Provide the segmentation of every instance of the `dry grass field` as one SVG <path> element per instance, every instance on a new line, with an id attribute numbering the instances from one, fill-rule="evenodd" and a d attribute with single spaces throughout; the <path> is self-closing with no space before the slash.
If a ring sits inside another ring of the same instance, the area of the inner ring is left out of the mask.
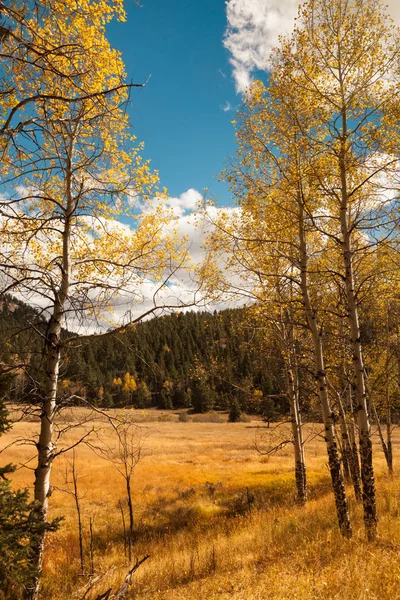
<path id="1" fill-rule="evenodd" d="M 379 541 L 373 544 L 365 543 L 361 510 L 349 489 L 354 536 L 351 542 L 342 538 L 337 529 L 323 442 L 317 434 L 321 429 L 320 425 L 305 426 L 309 440 L 306 450 L 310 499 L 305 508 L 296 506 L 291 445 L 272 457 L 260 455 L 255 448 L 255 441 L 263 434 L 271 444 L 277 435 L 275 426 L 268 430 L 262 423 L 178 422 L 176 414 L 164 414 L 158 422 L 160 412 L 137 413 L 147 434 L 143 456 L 134 473 L 134 508 L 136 523 L 134 557 L 149 554 L 150 558 L 136 573 L 129 597 L 139 600 L 334 600 L 400 600 L 400 482 L 397 465 L 400 460 L 400 432 L 395 431 L 394 450 L 395 477 L 391 481 L 386 474 L 384 459 L 375 436 L 375 459 L 379 510 Z M 93 524 L 94 572 L 106 574 L 86 598 L 121 583 L 127 570 L 119 500 L 125 500 L 124 481 L 112 465 L 81 445 L 76 452 L 85 537 L 86 569 L 90 571 L 89 550 L 89 519 Z M 48 534 L 42 593 L 44 599 L 69 600 L 83 597 L 88 576 L 80 575 L 76 516 L 73 498 L 59 489 L 64 487 L 66 458 L 61 456 L 54 465 L 53 482 L 56 487 L 50 499 L 51 517 L 64 514 L 65 520 L 57 533 Z M 2 440 L 3 446 L 14 439 L 33 436 L 38 423 L 21 421 Z M 32 454 L 32 446 L 16 445 L 7 450 L 1 461 L 24 463 Z M 25 467 L 14 475 L 15 486 L 32 485 L 32 471 Z M 72 443 L 82 435 L 82 428 L 67 431 L 65 443 Z M 278 435 L 285 437 L 284 426 Z"/>

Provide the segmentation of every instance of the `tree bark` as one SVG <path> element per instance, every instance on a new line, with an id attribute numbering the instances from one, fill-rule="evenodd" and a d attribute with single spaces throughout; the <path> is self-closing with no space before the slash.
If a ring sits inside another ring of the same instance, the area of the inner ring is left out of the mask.
<path id="1" fill-rule="evenodd" d="M 392 436 L 391 415 L 391 411 L 389 395 L 388 394 L 387 401 L 386 419 L 387 441 L 387 451 L 388 453 L 387 460 L 389 475 L 393 477 L 393 461 L 392 440 Z"/>
<path id="2" fill-rule="evenodd" d="M 351 336 L 351 345 L 353 357 L 353 371 L 357 418 L 359 431 L 359 442 L 361 466 L 361 476 L 363 487 L 363 497 L 364 519 L 367 537 L 371 541 L 376 538 L 377 521 L 374 474 L 372 458 L 372 447 L 365 382 L 363 358 L 361 343 L 357 303 L 354 282 L 353 259 L 350 237 L 350 228 L 348 222 L 348 200 L 345 163 L 343 156 L 340 161 L 340 166 L 342 186 L 342 201 L 340 216 L 342 234 L 343 256 L 348 314 Z"/>
<path id="3" fill-rule="evenodd" d="M 37 445 L 38 457 L 38 463 L 35 470 L 34 493 L 34 498 L 37 503 L 37 509 L 41 519 L 46 523 L 48 511 L 48 499 L 51 490 L 50 485 L 51 470 L 56 450 L 53 439 L 54 421 L 57 405 L 57 389 L 60 360 L 62 322 L 65 312 L 65 304 L 68 297 L 71 275 L 70 252 L 71 222 L 73 211 L 73 203 L 71 190 L 72 168 L 71 159 L 74 141 L 70 136 L 69 153 L 66 163 L 66 204 L 64 220 L 61 273 L 59 288 L 55 292 L 53 311 L 48 326 L 44 349 L 45 359 L 45 373 L 44 396 L 40 425 L 40 431 Z M 37 572 L 36 576 L 27 597 L 37 600 L 39 593 L 43 559 L 45 536 L 43 535 L 34 548 L 33 562 Z"/>
<path id="4" fill-rule="evenodd" d="M 292 320 L 289 324 L 288 354 L 287 363 L 287 382 L 289 403 L 293 442 L 294 446 L 295 470 L 295 477 L 297 493 L 297 500 L 299 504 L 304 505 L 307 500 L 307 491 L 306 470 L 302 429 L 301 416 L 299 404 L 299 391 L 297 369 L 293 332 L 293 325 Z"/>
<path id="5" fill-rule="evenodd" d="M 299 504 L 305 504 L 307 499 L 306 469 L 304 456 L 304 452 L 301 428 L 301 420 L 298 403 L 298 396 L 295 386 L 293 372 L 289 366 L 287 369 L 287 376 L 288 394 L 290 410 L 291 425 L 294 448 L 295 468 L 295 477 L 297 493 L 297 500 Z"/>
<path id="6" fill-rule="evenodd" d="M 341 212 L 343 243 L 343 255 L 345 268 L 346 288 L 351 335 L 351 344 L 353 356 L 354 382 L 357 417 L 359 432 L 359 442 L 361 466 L 361 476 L 363 487 L 363 497 L 364 519 L 367 537 L 371 541 L 376 538 L 377 519 L 374 474 L 372 458 L 372 446 L 365 383 L 363 358 L 361 344 L 357 305 L 354 287 L 354 279 L 350 236 L 347 224 L 347 206 L 343 206 Z"/>
<path id="7" fill-rule="evenodd" d="M 348 386 L 348 391 L 349 403 L 348 401 L 349 419 L 348 425 L 350 448 L 350 468 L 355 496 L 357 502 L 362 502 L 361 477 L 359 459 L 357 444 L 356 439 L 353 404 L 352 399 L 352 387 L 350 383 Z"/>
<path id="8" fill-rule="evenodd" d="M 128 558 L 130 562 L 132 558 L 132 550 L 134 534 L 134 522 L 133 507 L 132 498 L 131 481 L 131 477 L 127 475 L 126 479 L 127 501 L 128 506 L 129 520 L 129 528 L 128 551 Z"/>
<path id="9" fill-rule="evenodd" d="M 324 425 L 329 467 L 334 495 L 339 526 L 343 536 L 350 538 L 352 533 L 345 488 L 341 468 L 332 413 L 329 400 L 325 369 L 322 340 L 322 333 L 319 327 L 317 313 L 313 308 L 309 297 L 308 274 L 308 262 L 306 238 L 304 223 L 304 210 L 300 199 L 299 202 L 299 228 L 301 285 L 304 307 L 308 325 L 312 335 L 316 368 L 315 377 L 318 387 L 318 392 L 321 406 Z"/>
<path id="10" fill-rule="evenodd" d="M 375 419 L 382 448 L 384 454 L 388 469 L 389 475 L 392 476 L 393 474 L 393 466 L 392 451 L 390 417 L 390 408 L 387 404 L 386 419 L 386 423 L 387 441 L 385 439 L 382 427 L 379 416 L 374 403 L 372 403 L 372 407 L 374 414 Z"/>
<path id="11" fill-rule="evenodd" d="M 339 419 L 341 432 L 342 452 L 342 456 L 343 472 L 345 481 L 349 482 L 351 479 L 350 463 L 351 461 L 351 452 L 349 438 L 349 434 L 347 425 L 346 416 L 342 401 L 338 394 L 339 415 Z"/>
<path id="12" fill-rule="evenodd" d="M 363 498 L 364 520 L 368 540 L 372 541 L 376 538 L 377 528 L 377 521 L 375 487 L 374 474 L 372 458 L 372 447 L 365 381 L 365 375 L 361 342 L 358 311 L 354 277 L 353 254 L 351 239 L 351 232 L 349 198 L 347 176 L 348 178 L 348 138 L 347 115 L 347 104 L 345 96 L 341 59 L 341 47 L 339 42 L 338 49 L 338 75 L 341 93 L 341 118 L 342 130 L 338 138 L 340 145 L 338 157 L 338 164 L 340 176 L 340 221 L 342 252 L 344 272 L 348 319 L 350 328 L 351 346 L 353 357 L 353 368 L 354 386 L 359 434 L 359 441 L 361 468 L 361 476 L 363 487 Z"/>

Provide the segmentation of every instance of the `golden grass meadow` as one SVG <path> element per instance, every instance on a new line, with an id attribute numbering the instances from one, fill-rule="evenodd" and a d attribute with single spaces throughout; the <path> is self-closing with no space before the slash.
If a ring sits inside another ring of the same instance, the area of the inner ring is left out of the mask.
<path id="1" fill-rule="evenodd" d="M 352 490 L 348 487 L 354 535 L 352 540 L 343 539 L 338 530 L 323 441 L 320 435 L 322 425 L 305 425 L 309 500 L 304 508 L 295 503 L 292 446 L 288 445 L 276 455 L 264 456 L 256 451 L 255 442 L 263 436 L 265 445 L 272 444 L 277 435 L 276 424 L 267 429 L 260 421 L 237 423 L 192 421 L 180 422 L 176 413 L 149 411 L 145 414 L 136 411 L 147 434 L 142 458 L 135 469 L 133 482 L 135 525 L 134 557 L 151 556 L 135 573 L 128 597 L 143 600 L 262 600 L 394 600 L 400 597 L 400 484 L 397 464 L 400 459 L 400 431 L 394 431 L 394 478 L 388 478 L 382 451 L 374 434 L 379 518 L 379 540 L 369 545 L 365 540 L 361 507 L 355 502 Z M 67 600 L 83 598 L 90 573 L 89 524 L 92 520 L 94 573 L 102 576 L 97 585 L 84 597 L 89 599 L 111 587 L 120 585 L 129 567 L 124 554 L 124 540 L 119 501 L 125 502 L 124 481 L 113 466 L 83 444 L 76 449 L 76 464 L 84 530 L 86 576 L 80 574 L 78 534 L 74 498 L 64 492 L 67 454 L 55 460 L 52 478 L 54 487 L 50 500 L 50 518 L 61 515 L 65 518 L 58 532 L 47 535 L 42 592 L 43 599 Z M 22 437 L 32 437 L 39 424 L 22 420 L 3 439 L 5 445 Z M 21 464 L 35 454 L 31 446 L 14 445 L 5 452 L 6 460 Z M 23 467 L 13 475 L 14 486 L 32 486 L 33 472 Z M 72 428 L 66 435 L 65 444 L 74 443 L 82 434 L 82 428 Z M 283 425 L 278 436 L 286 437 Z"/>

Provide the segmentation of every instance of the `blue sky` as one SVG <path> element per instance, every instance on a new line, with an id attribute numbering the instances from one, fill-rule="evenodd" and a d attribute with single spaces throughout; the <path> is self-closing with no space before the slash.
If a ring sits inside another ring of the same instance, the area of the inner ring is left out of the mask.
<path id="1" fill-rule="evenodd" d="M 218 183 L 215 176 L 223 167 L 224 159 L 235 152 L 234 131 L 231 122 L 235 114 L 233 108 L 240 105 L 240 96 L 236 94 L 229 61 L 230 54 L 223 46 L 222 40 L 226 26 L 226 11 L 224 0 L 143 0 L 143 7 L 139 8 L 130 0 L 127 6 L 128 18 L 127 23 L 114 23 L 109 27 L 108 36 L 112 45 L 122 51 L 128 74 L 135 82 L 144 82 L 151 73 L 150 79 L 145 89 L 135 89 L 132 94 L 131 119 L 135 133 L 145 144 L 145 156 L 151 158 L 153 167 L 159 170 L 162 185 L 167 187 L 170 195 L 178 196 L 191 187 L 201 190 L 207 186 L 212 194 L 219 196 L 222 204 L 229 204 L 229 193 L 224 183 Z M 223 111 L 229 104 L 233 109 Z"/>
<path id="2" fill-rule="evenodd" d="M 139 8 L 133 0 L 125 0 L 128 13 L 127 23 L 110 23 L 108 34 L 111 44 L 122 52 L 129 80 L 144 82 L 151 77 L 144 89 L 133 88 L 130 110 L 133 129 L 139 140 L 145 143 L 144 157 L 151 159 L 153 168 L 159 170 L 161 186 L 166 186 L 175 206 L 178 200 L 180 215 L 192 212 L 199 196 L 193 190 L 203 193 L 204 187 L 222 207 L 232 203 L 227 185 L 217 181 L 226 160 L 235 153 L 235 140 L 232 122 L 241 103 L 242 94 L 255 77 L 266 78 L 270 51 L 278 42 L 279 35 L 291 34 L 299 0 L 142 0 Z M 396 21 L 400 21 L 400 0 L 387 0 L 389 11 Z"/>

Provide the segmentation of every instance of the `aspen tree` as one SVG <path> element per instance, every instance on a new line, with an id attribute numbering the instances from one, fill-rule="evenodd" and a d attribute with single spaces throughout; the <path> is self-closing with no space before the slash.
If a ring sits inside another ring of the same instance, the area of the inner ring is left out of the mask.
<path id="1" fill-rule="evenodd" d="M 377 0 L 312 0 L 301 7 L 293 35 L 283 41 L 273 60 L 273 74 L 287 90 L 291 98 L 291 109 L 308 147 L 313 176 L 325 198 L 331 239 L 342 252 L 342 272 L 346 293 L 346 309 L 350 329 L 353 360 L 353 381 L 358 424 L 365 527 L 368 539 L 373 540 L 376 536 L 377 521 L 371 437 L 366 392 L 364 362 L 361 342 L 355 260 L 357 249 L 355 239 L 360 232 L 364 232 L 366 243 L 374 243 L 390 221 L 391 197 L 382 192 L 382 177 L 387 176 L 398 164 L 393 141 L 397 138 L 397 126 L 392 117 L 393 98 L 399 99 L 395 74 L 399 56 L 398 33 Z M 303 105 L 310 108 L 305 121 Z"/>
<path id="2" fill-rule="evenodd" d="M 29 14 L 26 18 L 44 45 L 52 59 L 51 69 L 44 65 L 36 74 L 41 93 L 32 101 L 31 114 L 17 143 L 7 146 L 8 158 L 2 181 L 6 196 L 10 197 L 10 189 L 17 188 L 15 196 L 4 202 L 1 235 L 4 243 L 1 255 L 2 270 L 7 285 L 32 301 L 39 298 L 49 316 L 44 339 L 40 416 L 41 424 L 37 442 L 38 462 L 35 472 L 35 497 L 43 522 L 47 519 L 52 464 L 58 453 L 55 436 L 55 420 L 58 409 L 57 389 L 62 345 L 62 329 L 71 315 L 87 324 L 88 319 L 97 322 L 114 298 L 122 292 L 141 300 L 141 284 L 148 279 L 161 282 L 181 264 L 185 254 L 178 246 L 170 215 L 160 204 L 142 213 L 132 211 L 130 206 L 139 196 L 144 204 L 158 178 L 140 156 L 141 147 L 130 134 L 126 107 L 129 87 L 124 82 L 124 67 L 120 54 L 111 48 L 105 36 L 105 26 L 114 15 L 124 19 L 122 0 L 114 2 L 85 0 L 79 4 L 55 0 L 41 16 L 39 21 Z M 37 571 L 41 571 L 44 543 L 42 536 L 36 549 Z M 30 598 L 38 597 L 40 576 L 31 585 Z M 123 215 L 130 218 L 133 227 L 116 222 Z M 68 48 L 70 53 L 54 52 L 54 48 Z M 15 77 L 27 77 L 22 72 Z"/>
<path id="3" fill-rule="evenodd" d="M 0 37 L 2 62 L 0 72 L 0 141 L 1 163 L 3 175 L 14 164 L 18 151 L 23 154 L 26 150 L 26 133 L 37 120 L 37 105 L 52 99 L 72 105 L 78 98 L 84 99 L 88 94 L 103 95 L 107 90 L 98 88 L 88 91 L 86 72 L 88 61 L 88 48 L 94 49 L 96 31 L 113 18 L 124 20 L 125 16 L 122 0 L 111 2 L 101 0 L 95 3 L 91 0 L 86 0 L 78 4 L 70 1 L 28 0 L 16 0 L 11 3 L 3 3 L 1 7 L 0 20 Z M 138 84 L 127 85 L 123 80 L 123 72 L 116 84 L 119 89 L 132 87 Z M 70 23 L 72 31 L 67 35 L 67 28 Z M 62 88 L 57 84 L 61 79 L 63 83 Z M 55 23 L 59 23 L 59 30 L 54 27 Z M 79 29 L 81 36 L 76 35 Z M 54 84 L 50 85 L 53 77 Z"/>
<path id="4" fill-rule="evenodd" d="M 300 406 L 297 345 L 297 308 L 298 300 L 294 296 L 292 283 L 291 266 L 278 244 L 268 242 L 270 233 L 263 217 L 261 204 L 251 203 L 252 209 L 243 207 L 238 195 L 239 212 L 222 211 L 213 221 L 213 227 L 209 235 L 207 257 L 202 269 L 211 294 L 249 298 L 255 304 L 250 313 L 258 327 L 263 328 L 266 337 L 271 336 L 277 343 L 283 358 L 286 377 L 286 395 L 289 405 L 292 436 L 295 463 L 294 467 L 298 502 L 303 505 L 307 499 L 306 468 Z M 242 199 L 244 206 L 250 197 L 243 194 Z M 221 264 L 225 265 L 221 271 Z"/>
<path id="5" fill-rule="evenodd" d="M 367 297 L 363 302 L 361 318 L 365 315 L 368 320 L 368 327 L 370 331 L 366 346 L 368 357 L 367 395 L 377 429 L 382 448 L 390 475 L 393 475 L 392 424 L 392 412 L 396 407 L 396 400 L 399 394 L 398 361 L 398 318 L 399 308 L 398 304 L 399 276 L 397 257 L 396 240 L 388 240 L 387 244 L 382 244 L 378 249 L 374 258 L 374 268 L 377 275 L 372 282 L 371 288 L 379 293 Z"/>
<path id="6" fill-rule="evenodd" d="M 287 384 L 291 421 L 295 463 L 295 475 L 297 491 L 297 499 L 300 504 L 304 504 L 307 499 L 307 490 L 306 467 L 302 426 L 302 421 L 299 396 L 300 392 L 299 385 L 299 368 L 295 336 L 295 327 L 292 307 L 290 306 L 287 310 L 287 318 L 275 323 L 281 334 L 284 347 L 286 351 L 286 362 Z"/>
<path id="7" fill-rule="evenodd" d="M 289 278 L 297 288 L 296 297 L 311 335 L 314 361 L 314 374 L 322 411 L 329 464 L 339 524 L 342 533 L 349 538 L 352 534 L 334 424 L 334 420 L 329 397 L 321 326 L 319 322 L 319 309 L 321 305 L 321 274 L 320 255 L 325 251 L 326 241 L 315 226 L 314 220 L 321 206 L 321 200 L 310 175 L 307 160 L 307 146 L 303 145 L 297 124 L 290 111 L 285 108 L 286 94 L 279 81 L 275 81 L 273 72 L 268 95 L 262 83 L 255 83 L 247 95 L 237 128 L 239 148 L 236 162 L 225 173 L 241 209 L 241 220 L 250 224 L 246 233 L 242 227 L 237 235 L 252 258 L 240 261 L 247 265 L 253 260 L 255 271 L 261 280 Z M 277 251 L 287 266 L 283 269 L 272 271 L 263 254 L 272 255 Z"/>
<path id="8" fill-rule="evenodd" d="M 343 317 L 341 318 L 339 335 L 338 335 L 341 348 L 337 348 L 337 352 L 343 356 L 339 366 L 338 382 L 336 388 L 338 395 L 338 401 L 342 424 L 343 437 L 347 455 L 348 464 L 355 495 L 356 501 L 362 501 L 362 496 L 360 466 L 356 437 L 355 426 L 355 420 L 352 397 L 353 393 L 352 379 L 351 374 L 352 370 L 351 359 L 351 352 L 349 348 L 349 332 L 345 334 Z"/>

